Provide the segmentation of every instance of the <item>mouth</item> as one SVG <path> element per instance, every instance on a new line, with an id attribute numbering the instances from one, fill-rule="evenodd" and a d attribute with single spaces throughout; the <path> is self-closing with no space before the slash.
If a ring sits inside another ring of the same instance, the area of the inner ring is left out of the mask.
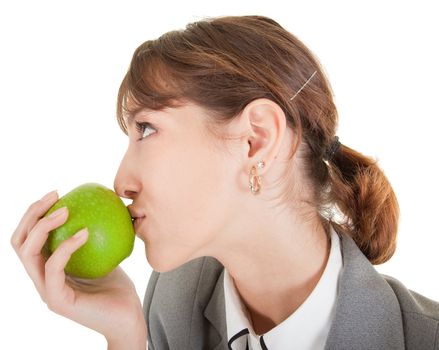
<path id="1" fill-rule="evenodd" d="M 133 224 L 136 232 L 137 232 L 140 225 L 141 225 L 142 221 L 145 217 L 145 216 L 141 217 L 132 218 Z"/>

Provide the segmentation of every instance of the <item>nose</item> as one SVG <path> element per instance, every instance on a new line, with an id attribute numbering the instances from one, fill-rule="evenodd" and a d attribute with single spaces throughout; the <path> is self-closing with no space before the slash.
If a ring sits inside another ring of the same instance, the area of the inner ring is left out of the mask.
<path id="1" fill-rule="evenodd" d="M 122 160 L 114 180 L 114 185 L 113 183 L 114 190 L 119 197 L 130 199 L 134 199 L 139 192 L 139 181 L 137 181 L 131 169 L 128 165 L 126 154 Z"/>

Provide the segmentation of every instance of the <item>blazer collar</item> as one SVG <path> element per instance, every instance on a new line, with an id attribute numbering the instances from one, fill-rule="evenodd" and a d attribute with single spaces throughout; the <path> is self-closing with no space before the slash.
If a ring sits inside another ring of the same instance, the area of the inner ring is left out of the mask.
<path id="1" fill-rule="evenodd" d="M 209 339 L 210 345 L 213 349 L 211 350 L 228 349 L 227 329 L 226 320 L 225 304 L 224 287 L 224 271 L 225 273 L 224 266 L 218 279 L 211 297 L 204 311 L 204 315 L 209 321 L 213 326 L 216 331 L 217 336 L 213 339 Z"/>
<path id="2" fill-rule="evenodd" d="M 342 249 L 343 265 L 339 280 L 338 293 L 335 313 L 325 346 L 325 350 L 334 349 L 357 349 L 361 348 L 376 349 L 404 349 L 404 338 L 402 318 L 399 303 L 392 289 L 385 280 L 377 271 L 356 245 L 352 238 L 343 234 L 339 234 Z M 227 328 L 226 324 L 224 294 L 224 268 L 218 279 L 211 297 L 204 311 L 204 315 L 213 326 L 217 333 L 215 337 L 211 338 L 211 346 L 212 350 L 228 349 Z"/>

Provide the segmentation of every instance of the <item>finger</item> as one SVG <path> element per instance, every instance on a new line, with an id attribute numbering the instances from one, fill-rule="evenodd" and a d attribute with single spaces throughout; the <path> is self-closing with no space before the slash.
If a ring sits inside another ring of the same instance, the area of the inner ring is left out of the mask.
<path id="1" fill-rule="evenodd" d="M 53 253 L 47 261 L 45 265 L 45 274 L 46 296 L 47 303 L 50 309 L 55 312 L 65 310 L 74 302 L 74 292 L 71 287 L 66 284 L 66 277 L 64 269 L 72 254 L 84 244 L 88 237 L 88 233 L 87 229 L 82 229 L 61 244 Z"/>
<path id="2" fill-rule="evenodd" d="M 50 232 L 60 226 L 65 222 L 68 217 L 68 207 L 62 207 L 50 214 L 50 216 L 40 219 L 37 223 L 28 234 L 27 238 L 20 248 L 22 257 L 29 256 L 29 257 L 42 254 L 40 253 L 47 239 Z"/>
<path id="3" fill-rule="evenodd" d="M 58 195 L 56 191 L 52 191 L 47 194 L 42 198 L 31 205 L 23 216 L 18 225 L 12 236 L 10 241 L 15 250 L 17 251 L 19 247 L 23 244 L 29 232 L 36 223 L 50 208 L 58 199 Z"/>
<path id="4" fill-rule="evenodd" d="M 45 259 L 41 253 L 42 248 L 47 239 L 49 232 L 64 223 L 68 216 L 68 212 L 67 208 L 60 208 L 51 214 L 51 216 L 43 218 L 36 224 L 29 234 L 28 237 L 24 243 L 19 249 L 18 254 L 28 274 L 33 281 L 38 291 L 43 299 L 45 298 L 45 276 L 44 278 L 45 270 Z"/>

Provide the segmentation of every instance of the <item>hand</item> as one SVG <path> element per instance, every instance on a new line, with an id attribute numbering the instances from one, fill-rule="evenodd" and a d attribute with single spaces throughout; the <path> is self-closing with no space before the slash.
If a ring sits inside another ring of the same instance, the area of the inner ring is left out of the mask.
<path id="1" fill-rule="evenodd" d="M 146 343 L 146 325 L 140 300 L 137 294 L 133 283 L 119 266 L 106 276 L 96 279 L 84 279 L 74 278 L 65 274 L 64 269 L 71 255 L 86 242 L 88 235 L 87 231 L 83 236 L 73 236 L 62 243 L 47 260 L 42 254 L 42 249 L 50 231 L 60 226 L 66 222 L 68 215 L 68 210 L 55 217 L 42 217 L 58 199 L 57 193 L 51 193 L 31 205 L 23 216 L 11 238 L 11 244 L 33 282 L 41 298 L 47 305 L 50 310 L 98 332 L 105 336 L 109 340 L 115 341 L 119 338 L 137 339 L 144 338 Z"/>

